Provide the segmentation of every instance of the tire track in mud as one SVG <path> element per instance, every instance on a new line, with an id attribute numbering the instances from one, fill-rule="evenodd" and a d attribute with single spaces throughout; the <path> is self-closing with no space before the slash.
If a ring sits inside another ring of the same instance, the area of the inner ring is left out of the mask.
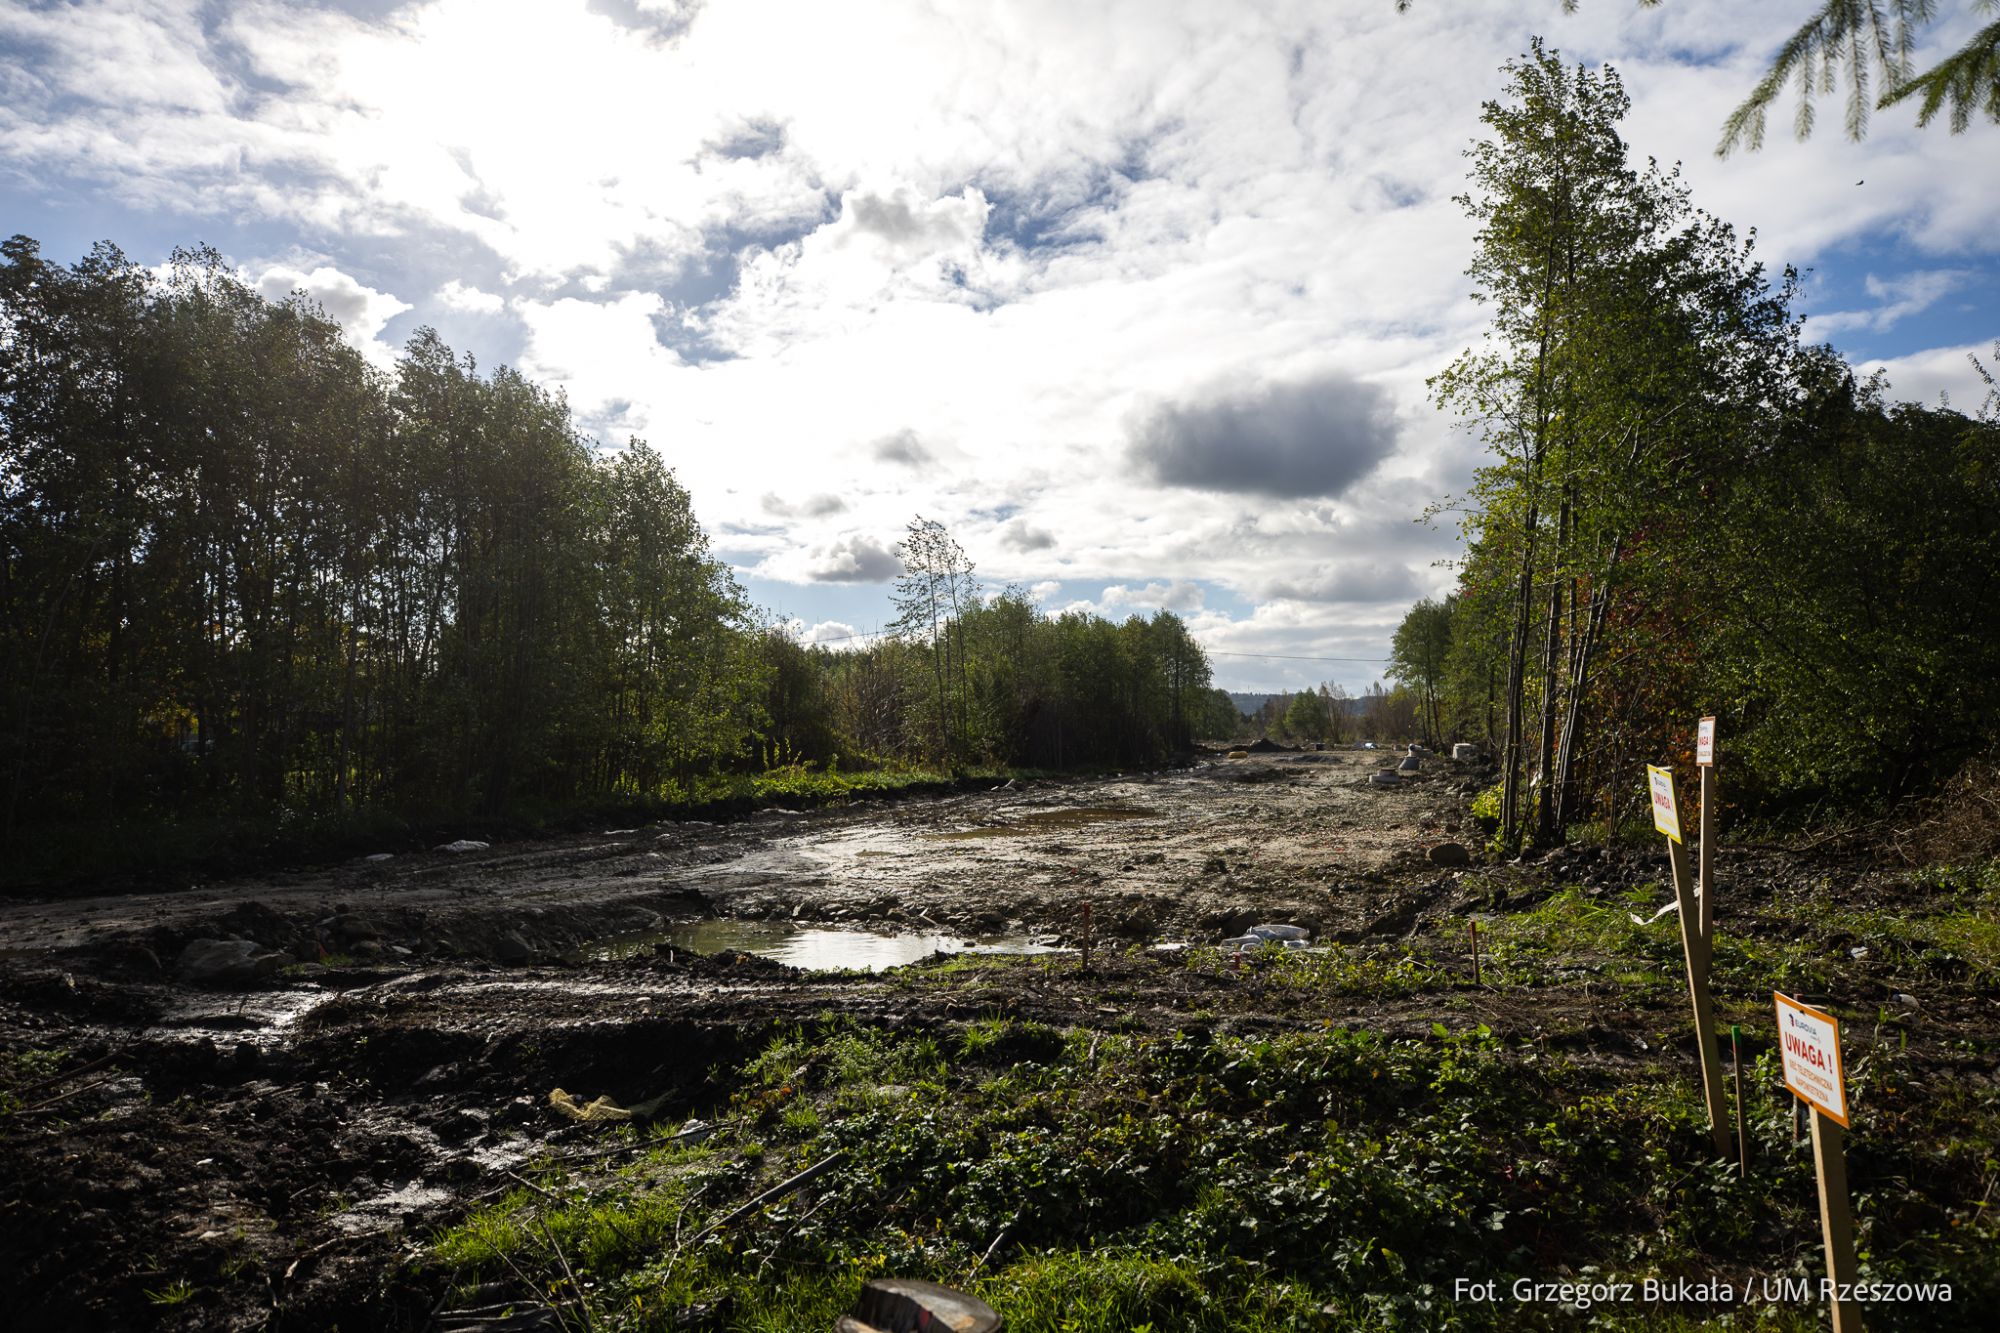
<path id="1" fill-rule="evenodd" d="M 1256 919 L 1290 919 L 1351 936 L 1422 912 L 1453 884 L 1422 859 L 1463 803 L 1440 776 L 1388 793 L 1360 785 L 1381 755 L 1334 753 L 1269 756 L 1099 782 L 1027 784 L 921 802 L 774 813 L 720 825 L 658 825 L 460 853 L 424 852 L 164 893 L 5 904 L 9 954 L 0 960 L 0 1049 L 12 1062 L 54 1061 L 53 1074 L 103 1060 L 100 1070 L 54 1089 L 59 1102 L 7 1117 L 0 1140 L 0 1265 L 20 1276 L 16 1327 L 120 1326 L 152 1320 L 159 1294 L 184 1281 L 198 1293 L 174 1313 L 187 1328 L 400 1326 L 431 1294 L 401 1270 L 425 1234 L 526 1159 L 589 1134 L 550 1113 L 553 1087 L 682 1116 L 712 1112 L 729 1098 L 728 1072 L 775 1031 L 832 1012 L 881 1027 L 934 1027 L 994 1016 L 1164 1032 L 1186 1024 L 1275 1029 L 1326 1021 L 1254 974 L 1214 977 L 1144 953 L 1106 955 L 1087 982 L 1073 976 L 1074 960 L 961 973 L 938 964 L 884 975 L 800 973 L 748 955 L 654 955 L 576 966 L 556 957 L 589 941 L 699 915 L 877 930 L 1009 931 L 1070 940 L 1086 895 L 1106 943 L 1219 938 Z M 214 990 L 184 985 L 174 966 L 191 940 L 234 936 L 291 961 L 281 974 Z M 1356 1022 L 1428 1024 L 1434 1003 L 1356 1003 Z"/>

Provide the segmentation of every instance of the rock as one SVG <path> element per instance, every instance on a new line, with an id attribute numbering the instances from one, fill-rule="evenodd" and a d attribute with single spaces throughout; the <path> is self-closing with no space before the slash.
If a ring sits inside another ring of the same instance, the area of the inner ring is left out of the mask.
<path id="1" fill-rule="evenodd" d="M 1401 784 L 1401 780 L 1395 772 L 1382 771 L 1369 774 L 1368 781 L 1370 785 L 1395 787 Z"/>
<path id="2" fill-rule="evenodd" d="M 515 966 L 528 964 L 534 956 L 533 948 L 517 933 L 508 932 L 501 935 L 494 943 L 492 950 L 493 958 L 504 965 Z"/>
<path id="3" fill-rule="evenodd" d="M 1443 868 L 1454 868 L 1470 866 L 1472 858 L 1469 851 L 1463 844 L 1455 842 L 1443 842 L 1429 849 L 1427 857 L 1431 864 Z"/>
<path id="4" fill-rule="evenodd" d="M 1453 744 L 1451 755 L 1453 760 L 1462 762 L 1475 760 L 1478 755 L 1477 745 L 1462 742 Z"/>
<path id="5" fill-rule="evenodd" d="M 1421 760 L 1416 754 L 1410 754 L 1401 760 L 1397 767 L 1397 772 L 1413 776 L 1421 771 Z"/>
<path id="6" fill-rule="evenodd" d="M 1305 940 L 1311 933 L 1306 927 L 1288 924 L 1267 924 L 1251 925 L 1246 933 L 1269 940 Z"/>
<path id="7" fill-rule="evenodd" d="M 388 861 L 394 858 L 394 854 L 390 853 L 378 853 L 365 856 L 363 860 L 368 863 L 379 863 Z"/>
<path id="8" fill-rule="evenodd" d="M 365 917 L 355 913 L 344 913 L 322 920 L 319 929 L 336 943 L 350 949 L 364 941 L 380 940 L 383 933 L 379 927 Z"/>
<path id="9" fill-rule="evenodd" d="M 205 939 L 191 941 L 179 956 L 177 968 L 183 980 L 194 985 L 235 985 L 244 984 L 275 974 L 287 961 L 282 954 L 262 950 L 254 941 L 238 939 Z"/>
<path id="10" fill-rule="evenodd" d="M 1001 1316 L 978 1298 L 926 1281 L 904 1278 L 878 1278 L 866 1283 L 851 1313 L 840 1316 L 835 1325 L 836 1333 L 906 1333 L 910 1330 L 929 1329 L 952 1330 L 956 1333 L 995 1333 L 1003 1327 Z"/>
<path id="11" fill-rule="evenodd" d="M 460 839 L 448 843 L 439 845 L 435 850 L 440 852 L 465 853 L 487 850 L 491 847 L 489 842 L 465 839 Z"/>

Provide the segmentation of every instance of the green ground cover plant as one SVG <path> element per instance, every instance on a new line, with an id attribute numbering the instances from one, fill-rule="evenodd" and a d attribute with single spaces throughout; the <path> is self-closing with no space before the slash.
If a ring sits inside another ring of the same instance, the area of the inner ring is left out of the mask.
<path id="1" fill-rule="evenodd" d="M 732 1074 L 734 1094 L 713 1135 L 694 1147 L 659 1137 L 616 1166 L 548 1164 L 438 1238 L 430 1256 L 463 1287 L 508 1280 L 601 1329 L 824 1329 L 872 1275 L 920 1275 L 974 1290 L 1006 1314 L 1010 1330 L 1688 1327 L 1815 1328 L 1819 1307 L 1755 1300 L 1713 1305 L 1605 1304 L 1592 1309 L 1454 1299 L 1456 1280 L 1692 1278 L 1750 1285 L 1818 1271 L 1811 1158 L 1793 1143 L 1791 1109 L 1768 1051 L 1748 1070 L 1751 1175 L 1709 1158 L 1697 1080 L 1673 1058 L 1607 1061 L 1469 1024 L 1441 1004 L 1429 1031 L 1406 1036 L 1331 1024 L 1272 1034 L 1117 1032 L 997 1017 L 890 1032 L 833 1016 L 777 1034 Z M 1877 1041 L 1856 1059 L 1851 1086 L 1872 1110 L 1850 1141 L 1866 1277 L 1952 1282 L 1955 1304 L 1871 1309 L 1871 1328 L 1937 1328 L 2000 1295 L 2000 1240 L 1986 1198 L 1999 1176 L 2000 1094 L 1980 1079 L 1923 1078 L 1908 1051 Z M 1504 969 L 1532 975 L 1529 953 L 1556 935 L 1656 966 L 1649 935 L 1555 901 L 1523 918 Z M 1344 986 L 1350 963 L 1335 955 L 1266 961 L 1265 986 Z M 714 1224 L 746 1198 L 838 1153 L 823 1176 L 726 1227 Z M 1217 951 L 1194 949 L 1178 965 L 1197 970 L 1231 966 Z M 978 970 L 1048 966 L 1031 959 L 979 962 Z"/>

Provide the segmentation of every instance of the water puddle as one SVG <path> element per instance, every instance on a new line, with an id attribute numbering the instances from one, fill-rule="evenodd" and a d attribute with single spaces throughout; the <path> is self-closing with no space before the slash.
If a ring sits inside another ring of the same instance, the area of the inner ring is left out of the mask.
<path id="1" fill-rule="evenodd" d="M 442 1205 L 450 1201 L 451 1193 L 441 1188 L 413 1183 L 383 1193 L 360 1202 L 329 1219 L 336 1228 L 349 1234 L 358 1234 L 378 1230 L 386 1225 L 403 1221 L 409 1214 Z"/>
<path id="2" fill-rule="evenodd" d="M 927 840 L 957 840 L 1017 836 L 1079 828 L 1098 823 L 1156 817 L 1158 811 L 1136 807 L 1083 807 L 1037 811 L 1017 816 L 1004 823 L 921 835 Z"/>
<path id="3" fill-rule="evenodd" d="M 161 1034 L 196 1042 L 205 1037 L 219 1044 L 248 1042 L 259 1047 L 280 1044 L 301 1019 L 332 996 L 325 989 L 313 987 L 305 989 L 249 993 L 232 997 L 197 996 L 176 1002 L 163 1013 L 152 1027 Z"/>
<path id="4" fill-rule="evenodd" d="M 937 952 L 1024 955 L 1057 951 L 1024 935 L 969 938 L 946 933 L 886 932 L 794 926 L 788 923 L 712 918 L 679 923 L 665 929 L 606 938 L 573 956 L 576 961 L 613 961 L 655 953 L 658 945 L 700 954 L 740 951 L 808 970 L 850 969 L 877 972 L 919 961 Z"/>

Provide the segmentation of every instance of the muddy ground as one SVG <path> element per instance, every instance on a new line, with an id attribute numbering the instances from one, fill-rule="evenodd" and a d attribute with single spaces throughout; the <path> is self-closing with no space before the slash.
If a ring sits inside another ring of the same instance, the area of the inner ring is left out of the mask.
<path id="1" fill-rule="evenodd" d="M 954 797 L 761 814 L 724 825 L 660 825 L 458 852 L 422 851 L 168 893 L 0 904 L 0 1047 L 12 1109 L 0 1119 L 0 1270 L 12 1274 L 12 1327 L 424 1328 L 445 1292 L 444 1277 L 413 1266 L 433 1229 L 517 1182 L 513 1170 L 538 1154 L 586 1151 L 597 1133 L 550 1110 L 552 1088 L 640 1104 L 664 1120 L 704 1114 L 728 1099 L 727 1072 L 777 1025 L 834 1012 L 893 1027 L 1011 1014 L 1063 1025 L 1171 1030 L 1194 1021 L 1236 1031 L 1338 1022 L 1421 1031 L 1447 1002 L 1503 1034 L 1542 1033 L 1602 1062 L 1648 1060 L 1681 1016 L 1668 996 L 1637 1009 L 1587 963 L 1567 983 L 1523 992 L 1469 988 L 1459 973 L 1460 918 L 1532 905 L 1560 881 L 1599 895 L 1660 877 L 1665 859 L 1650 852 L 1584 853 L 1528 865 L 1439 866 L 1427 853 L 1442 842 L 1480 840 L 1459 822 L 1482 771 L 1432 759 L 1421 779 L 1392 789 L 1367 784 L 1380 753 L 1350 751 L 1205 758 L 1192 769 L 1087 782 L 1018 784 Z M 671 932 L 697 918 L 916 935 L 1020 949 L 1076 945 L 1087 900 L 1100 962 L 1087 982 L 1065 965 L 998 969 L 971 986 L 912 986 L 911 973 L 802 972 L 742 953 L 696 954 Z M 1384 956 L 1407 955 L 1412 932 L 1427 931 L 1436 986 L 1416 995 L 1348 997 L 1341 1012 L 1303 1012 L 1297 992 L 1261 989 L 1251 974 L 1186 969 L 1144 945 L 1214 942 L 1259 921 L 1291 922 Z M 1746 853 L 1735 857 L 1749 907 L 1805 890 L 1862 893 L 1871 872 Z M 1974 989 L 1925 997 L 1928 1038 L 1990 1064 L 2000 1005 Z M 209 939 L 248 955 L 239 972 L 193 985 L 186 971 Z M 1856 960 L 1855 996 L 1897 996 L 1896 981 Z"/>

